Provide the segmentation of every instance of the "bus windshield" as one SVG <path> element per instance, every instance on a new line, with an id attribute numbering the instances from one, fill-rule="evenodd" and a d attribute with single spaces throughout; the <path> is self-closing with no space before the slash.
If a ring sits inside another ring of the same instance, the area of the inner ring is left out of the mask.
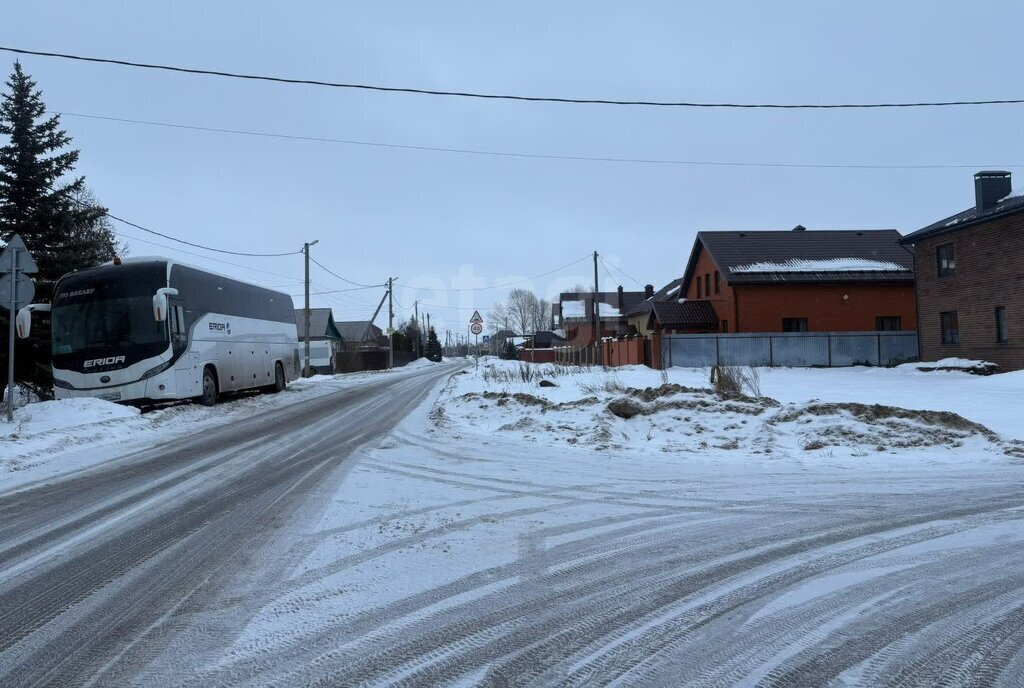
<path id="1" fill-rule="evenodd" d="M 52 338 L 54 355 L 70 354 L 86 350 L 106 349 L 112 346 L 125 345 L 153 344 L 168 341 L 166 323 L 154 320 L 151 296 L 127 296 L 119 298 L 88 300 L 54 307 L 52 311 Z"/>

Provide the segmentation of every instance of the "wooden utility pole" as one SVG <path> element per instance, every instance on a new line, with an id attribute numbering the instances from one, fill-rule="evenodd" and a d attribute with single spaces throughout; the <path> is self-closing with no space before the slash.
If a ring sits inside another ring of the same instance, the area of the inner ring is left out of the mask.
<path id="1" fill-rule="evenodd" d="M 304 294 L 304 315 L 305 319 L 304 334 L 304 358 L 303 377 L 310 377 L 310 321 L 311 317 L 310 300 L 310 257 L 309 250 L 311 246 L 317 244 L 318 240 L 311 242 L 306 242 L 303 249 L 305 265 Z"/>
<path id="2" fill-rule="evenodd" d="M 597 363 L 597 353 L 598 353 L 601 339 L 600 333 L 599 298 L 598 269 L 598 254 L 595 249 L 593 256 L 594 266 L 594 282 L 593 305 L 593 321 L 594 343 L 594 363 Z"/>
<path id="3" fill-rule="evenodd" d="M 388 277 L 388 304 L 389 308 L 388 325 L 389 353 L 388 351 L 388 369 L 393 369 L 393 333 L 394 335 L 393 320 L 394 315 L 393 308 L 393 297 L 392 293 L 393 287 L 393 277 Z"/>
<path id="4" fill-rule="evenodd" d="M 419 318 L 418 307 L 418 299 L 414 303 L 414 317 L 416 336 L 415 349 L 416 357 L 420 358 L 420 330 L 421 326 Z"/>

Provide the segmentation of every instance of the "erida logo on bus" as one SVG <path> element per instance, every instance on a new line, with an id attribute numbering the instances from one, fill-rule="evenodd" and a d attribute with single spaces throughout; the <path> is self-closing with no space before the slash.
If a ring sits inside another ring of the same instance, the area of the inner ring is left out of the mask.
<path id="1" fill-rule="evenodd" d="M 224 332 L 230 336 L 231 332 L 229 323 L 223 322 L 209 322 L 209 329 L 212 331 Z"/>
<path id="2" fill-rule="evenodd" d="M 123 355 L 118 356 L 113 356 L 109 357 L 86 360 L 83 365 L 84 368 L 92 368 L 118 364 L 119 363 L 124 363 L 127 358 Z"/>

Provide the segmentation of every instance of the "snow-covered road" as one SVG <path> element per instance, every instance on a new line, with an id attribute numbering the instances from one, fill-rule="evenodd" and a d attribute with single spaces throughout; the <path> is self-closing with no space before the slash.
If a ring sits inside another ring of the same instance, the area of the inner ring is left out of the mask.
<path id="1" fill-rule="evenodd" d="M 190 666 L 229 642 L 247 621 L 247 608 L 264 604 L 278 577 L 304 555 L 304 543 L 292 537 L 294 525 L 317 513 L 344 477 L 353 449 L 384 434 L 455 368 L 446 365 L 365 379 L 361 385 L 260 412 L 249 406 L 247 414 L 220 425 L 202 424 L 199 432 L 181 423 L 175 440 L 117 457 L 121 448 L 93 442 L 91 451 L 106 455 L 106 462 L 93 457 L 94 468 L 0 492 L 0 686 L 152 684 L 172 682 L 176 675 L 152 667 L 166 666 L 153 658 L 169 651 L 176 665 Z M 232 603 L 222 608 L 211 602 L 225 592 Z"/>
<path id="2" fill-rule="evenodd" d="M 1022 685 L 1024 677 L 1024 464 L 1011 455 L 938 448 L 837 458 L 800 450 L 759 458 L 742 451 L 642 452 L 552 445 L 557 435 L 525 442 L 518 432 L 452 422 L 453 395 L 441 395 L 448 415 L 427 404 L 410 415 L 387 440 L 363 450 L 323 516 L 304 530 L 309 551 L 229 648 L 220 649 L 173 685 L 479 685 L 810 686 L 840 684 L 873 686 Z"/>
<path id="3" fill-rule="evenodd" d="M 109 465 L 0 496 L 0 681 L 3 685 L 274 686 L 420 685 L 863 686 L 1024 685 L 1024 471 L 1019 446 L 941 417 L 857 417 L 845 411 L 809 414 L 798 383 L 817 392 L 812 371 L 765 375 L 797 397 L 791 406 L 715 400 L 710 393 L 691 389 L 648 395 L 647 414 L 626 420 L 608 415 L 605 398 L 625 393 L 617 384 L 660 384 L 654 371 L 572 373 L 553 388 L 470 372 L 446 366 L 363 380 L 343 391 L 215 425 L 176 447 L 132 454 Z M 830 374 L 820 394 L 869 395 L 861 374 Z M 838 429 L 847 445 L 809 449 L 808 436 Z M 878 374 L 883 388 L 913 397 L 914 380 Z M 956 377 L 925 378 L 926 389 L 956 385 Z M 1012 377 L 966 387 L 1001 386 L 1011 395 Z M 900 446 L 901 432 L 919 438 Z"/>

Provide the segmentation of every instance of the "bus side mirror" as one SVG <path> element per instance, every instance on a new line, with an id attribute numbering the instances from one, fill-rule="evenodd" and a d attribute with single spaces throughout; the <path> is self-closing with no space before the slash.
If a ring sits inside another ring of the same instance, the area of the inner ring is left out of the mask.
<path id="1" fill-rule="evenodd" d="M 16 316 L 16 328 L 18 337 L 24 339 L 30 337 L 31 327 L 31 314 L 33 311 L 50 312 L 50 304 L 31 304 L 19 310 Z"/>
<path id="2" fill-rule="evenodd" d="M 177 296 L 178 290 L 174 288 L 159 288 L 153 298 L 153 309 L 154 317 L 157 322 L 162 322 L 167 319 L 168 309 L 168 296 Z"/>

